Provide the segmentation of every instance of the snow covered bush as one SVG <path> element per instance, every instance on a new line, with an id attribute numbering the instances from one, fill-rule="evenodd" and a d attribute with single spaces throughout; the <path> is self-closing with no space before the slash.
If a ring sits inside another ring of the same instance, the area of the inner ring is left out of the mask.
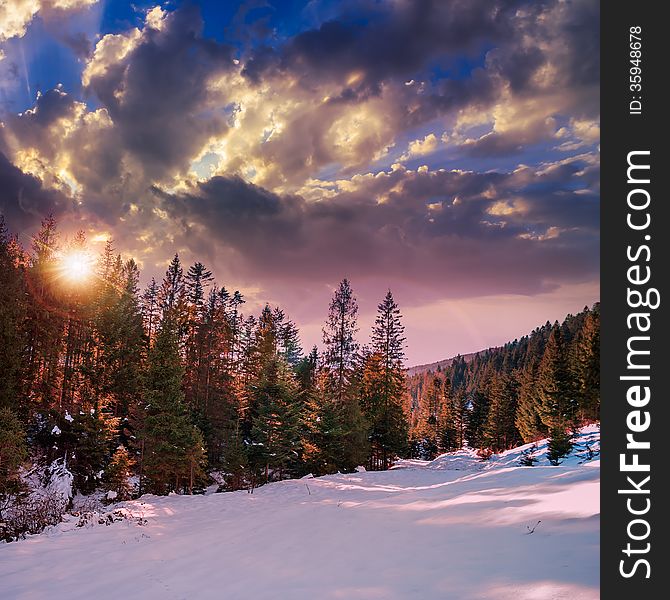
<path id="1" fill-rule="evenodd" d="M 11 541 L 23 538 L 27 535 L 39 533 L 49 526 L 59 523 L 71 502 L 73 477 L 64 460 L 58 460 L 43 468 L 37 468 L 25 474 L 22 479 L 22 490 L 8 499 L 1 514 L 0 537 L 6 541 Z"/>

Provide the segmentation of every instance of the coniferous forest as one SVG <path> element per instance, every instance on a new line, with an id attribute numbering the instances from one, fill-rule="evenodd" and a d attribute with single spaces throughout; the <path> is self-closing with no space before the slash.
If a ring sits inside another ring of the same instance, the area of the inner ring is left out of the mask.
<path id="1" fill-rule="evenodd" d="M 469 446 L 478 449 L 482 458 L 522 443 L 550 437 L 550 455 L 556 464 L 570 449 L 572 432 L 581 424 L 599 419 L 599 305 L 559 323 L 547 324 L 505 346 L 480 352 L 467 361 L 457 356 L 449 366 L 408 376 L 405 366 L 405 340 L 401 314 L 390 290 L 381 299 L 371 334 L 359 331 L 357 299 L 349 281 L 343 278 L 324 310 L 322 350 L 302 348 L 298 328 L 281 307 L 266 305 L 257 315 L 245 310 L 244 294 L 221 287 L 203 263 L 184 265 L 176 254 L 161 279 L 141 287 L 138 264 L 120 255 L 110 239 L 99 256 L 92 256 L 83 232 L 70 240 L 60 235 L 55 219 L 48 217 L 27 248 L 1 224 L 0 237 L 0 517 L 30 496 L 24 473 L 33 465 L 45 467 L 44 473 L 68 472 L 74 489 L 83 494 L 106 489 L 109 498 L 124 499 L 143 494 L 199 493 L 216 478 L 222 491 L 254 488 L 272 480 L 353 471 L 362 464 L 369 470 L 387 470 L 398 457 L 434 458 L 437 454 Z M 30 517 L 4 534 L 9 538 L 37 528 Z"/>

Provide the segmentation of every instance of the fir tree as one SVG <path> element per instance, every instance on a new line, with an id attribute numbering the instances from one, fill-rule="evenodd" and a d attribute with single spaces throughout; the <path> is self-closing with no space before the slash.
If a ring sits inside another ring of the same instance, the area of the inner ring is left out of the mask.
<path id="1" fill-rule="evenodd" d="M 115 493 L 109 500 L 121 501 L 130 499 L 132 494 L 132 486 L 129 480 L 133 464 L 133 460 L 125 447 L 121 445 L 117 447 L 105 472 L 103 480 L 108 490 Z"/>
<path id="2" fill-rule="evenodd" d="M 25 413 L 26 406 L 21 402 L 24 391 L 24 381 L 27 374 L 27 355 L 25 351 L 27 340 L 26 330 L 24 326 L 27 313 L 25 275 L 20 247 L 10 239 L 4 223 L 4 219 L 0 214 L 0 385 L 0 409 L 6 407 L 16 411 L 20 410 Z"/>
<path id="3" fill-rule="evenodd" d="M 186 488 L 191 492 L 197 479 L 202 476 L 203 463 L 205 455 L 203 438 L 197 428 L 191 424 L 186 413 L 182 388 L 183 369 L 180 362 L 177 339 L 176 326 L 167 318 L 162 323 L 149 357 L 146 387 L 147 417 L 144 430 L 145 442 L 143 471 L 155 493 L 161 494 Z"/>
<path id="4" fill-rule="evenodd" d="M 277 473 L 280 480 L 293 466 L 298 455 L 301 433 L 301 420 L 299 396 L 299 389 L 293 375 L 284 361 L 278 356 L 266 362 L 256 383 L 252 386 L 253 404 L 255 413 L 252 421 L 250 458 L 256 472 L 262 476 L 265 481 L 269 481 L 271 473 Z"/>
<path id="5" fill-rule="evenodd" d="M 323 365 L 330 375 L 326 383 L 332 387 L 335 399 L 339 402 L 343 402 L 348 391 L 355 362 L 358 345 L 354 337 L 358 331 L 357 322 L 358 306 L 348 279 L 343 279 L 330 302 L 328 317 L 323 332 L 323 340 L 325 348 L 323 359 Z"/>
<path id="6" fill-rule="evenodd" d="M 519 375 L 519 391 L 517 411 L 515 421 L 516 426 L 524 442 L 526 443 L 538 440 L 546 436 L 548 430 L 542 421 L 540 414 L 540 399 L 539 399 L 537 378 L 535 370 L 532 366 L 528 366 Z"/>
<path id="7" fill-rule="evenodd" d="M 488 418 L 484 433 L 484 446 L 496 453 L 513 447 L 519 442 L 520 438 L 515 422 L 515 418 L 517 402 L 517 392 L 514 380 L 506 374 L 496 374 L 493 379 L 490 394 L 490 405 Z"/>
<path id="8" fill-rule="evenodd" d="M 562 428 L 567 429 L 575 425 L 577 417 L 577 402 L 574 381 L 567 362 L 567 353 L 560 327 L 556 324 L 552 328 L 538 371 L 538 390 L 540 415 L 543 423 L 550 429 Z"/>
<path id="9" fill-rule="evenodd" d="M 0 520 L 2 520 L 1 511 L 8 496 L 18 493 L 22 487 L 19 475 L 19 468 L 28 456 L 25 430 L 23 424 L 9 408 L 0 406 Z"/>
<path id="10" fill-rule="evenodd" d="M 573 371 L 576 381 L 577 392 L 579 396 L 579 420 L 591 421 L 599 419 L 600 409 L 600 318 L 599 305 L 595 305 L 592 311 L 585 309 L 586 314 L 581 328 L 576 336 L 573 353 L 575 362 Z"/>
<path id="11" fill-rule="evenodd" d="M 563 427 L 557 425 L 549 429 L 549 438 L 547 452 L 547 457 L 551 464 L 555 466 L 560 464 L 561 459 L 568 455 L 571 451 L 573 446 L 572 438 L 572 434 Z"/>
<path id="12" fill-rule="evenodd" d="M 372 352 L 369 356 L 364 378 L 366 378 L 366 399 L 370 413 L 368 419 L 373 428 L 371 439 L 372 443 L 372 454 L 369 464 L 374 468 L 387 469 L 396 455 L 406 450 L 407 438 L 407 425 L 403 409 L 403 397 L 406 391 L 405 373 L 403 364 L 405 339 L 400 311 L 389 289 L 384 299 L 378 306 L 378 311 L 372 334 Z M 378 385 L 378 391 L 373 388 Z"/>

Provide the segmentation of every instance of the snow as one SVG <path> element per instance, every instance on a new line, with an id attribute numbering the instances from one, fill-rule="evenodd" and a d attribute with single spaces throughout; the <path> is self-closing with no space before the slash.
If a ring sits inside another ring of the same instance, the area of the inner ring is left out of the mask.
<path id="1" fill-rule="evenodd" d="M 444 455 L 433 461 L 403 461 L 387 472 L 360 471 L 353 474 L 284 481 L 259 488 L 252 494 L 240 492 L 194 496 L 145 497 L 116 505 L 108 516 L 79 525 L 74 517 L 44 533 L 16 543 L 0 544 L 0 596 L 19 600 L 58 599 L 197 599 L 388 600 L 596 600 L 599 596 L 599 459 L 584 460 L 586 442 L 597 452 L 600 431 L 594 426 L 581 430 L 578 449 L 559 466 L 548 466 L 545 441 L 537 445 L 538 464 L 531 467 L 516 466 L 525 446 L 482 461 L 470 450 Z"/>

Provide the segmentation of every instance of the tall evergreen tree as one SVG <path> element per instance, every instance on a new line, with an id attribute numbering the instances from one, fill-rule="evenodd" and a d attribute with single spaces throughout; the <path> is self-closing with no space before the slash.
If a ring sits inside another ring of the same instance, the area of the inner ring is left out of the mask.
<path id="1" fill-rule="evenodd" d="M 362 399 L 364 411 L 372 428 L 371 436 L 372 450 L 370 465 L 372 469 L 387 469 L 396 455 L 405 451 L 407 440 L 407 424 L 403 409 L 403 399 L 405 392 L 404 347 L 405 343 L 404 328 L 401 322 L 401 313 L 389 289 L 384 299 L 378 306 L 378 311 L 372 334 L 372 350 L 365 359 L 363 370 L 363 386 Z"/>
<path id="2" fill-rule="evenodd" d="M 329 373 L 328 384 L 333 390 L 333 394 L 337 401 L 343 402 L 351 381 L 351 375 L 355 364 L 356 356 L 359 347 L 355 337 L 358 330 L 357 323 L 358 306 L 348 279 L 343 279 L 330 302 L 328 317 L 323 332 L 323 340 L 325 348 L 323 359 L 323 364 Z"/>
<path id="3" fill-rule="evenodd" d="M 147 417 L 144 431 L 145 441 L 143 469 L 153 491 L 160 494 L 173 490 L 177 491 L 187 488 L 190 492 L 201 475 L 205 457 L 204 443 L 201 433 L 190 421 L 187 415 L 182 388 L 183 370 L 179 356 L 176 325 L 167 317 L 161 324 L 155 344 L 150 353 L 146 382 Z"/>
<path id="4" fill-rule="evenodd" d="M 544 424 L 550 428 L 561 427 L 567 429 L 576 424 L 578 406 L 574 380 L 569 368 L 567 350 L 563 338 L 560 326 L 556 323 L 552 328 L 538 371 L 538 390 L 540 415 Z"/>
<path id="5" fill-rule="evenodd" d="M 20 247 L 10 239 L 3 218 L 0 214 L 0 387 L 0 409 L 4 407 L 23 412 L 25 418 L 26 406 L 23 401 L 24 383 L 27 373 L 27 356 L 26 352 L 27 338 L 25 324 L 27 313 L 25 275 L 24 263 Z"/>
<path id="6" fill-rule="evenodd" d="M 520 440 L 520 436 L 516 427 L 515 420 L 517 401 L 517 395 L 516 384 L 513 378 L 508 375 L 502 373 L 494 375 L 490 392 L 490 405 L 488 418 L 484 433 L 484 446 L 495 452 L 499 452 L 514 447 Z"/>
<path id="7" fill-rule="evenodd" d="M 573 372 L 576 382 L 577 391 L 579 398 L 579 419 L 588 421 L 599 420 L 600 412 L 600 316 L 599 305 L 595 305 L 592 311 L 585 308 L 585 317 L 581 328 L 575 337 L 573 354 L 574 366 Z"/>
<path id="8" fill-rule="evenodd" d="M 159 304 L 161 308 L 161 321 L 170 320 L 174 325 L 178 338 L 179 347 L 181 352 L 185 334 L 187 333 L 189 315 L 186 300 L 186 284 L 182 265 L 178 254 L 175 254 L 168 267 L 162 281 L 158 296 Z"/>
<path id="9" fill-rule="evenodd" d="M 160 317 L 159 288 L 154 277 L 152 278 L 142 295 L 142 314 L 144 326 L 146 333 L 147 348 L 150 348 L 154 340 L 159 323 Z"/>
<path id="10" fill-rule="evenodd" d="M 536 372 L 536 368 L 530 365 L 519 373 L 519 390 L 518 403 L 515 421 L 516 426 L 524 442 L 527 443 L 538 440 L 546 436 L 548 430 L 546 426 L 542 421 L 540 414 L 540 401 L 538 391 L 538 385 Z"/>
<path id="11" fill-rule="evenodd" d="M 572 446 L 571 437 L 568 433 L 576 427 L 578 416 L 578 403 L 575 382 L 569 368 L 567 352 L 560 326 L 556 323 L 552 328 L 538 371 L 538 389 L 540 401 L 540 415 L 544 424 L 548 427 L 550 436 L 548 449 L 552 463 L 557 464 L 560 458 L 569 453 Z"/>
<path id="12" fill-rule="evenodd" d="M 301 435 L 301 418 L 298 386 L 287 364 L 280 357 L 275 357 L 265 363 L 257 381 L 253 386 L 255 412 L 251 432 L 251 460 L 256 471 L 267 482 L 272 474 L 277 473 L 279 480 L 292 469 L 299 455 Z"/>

